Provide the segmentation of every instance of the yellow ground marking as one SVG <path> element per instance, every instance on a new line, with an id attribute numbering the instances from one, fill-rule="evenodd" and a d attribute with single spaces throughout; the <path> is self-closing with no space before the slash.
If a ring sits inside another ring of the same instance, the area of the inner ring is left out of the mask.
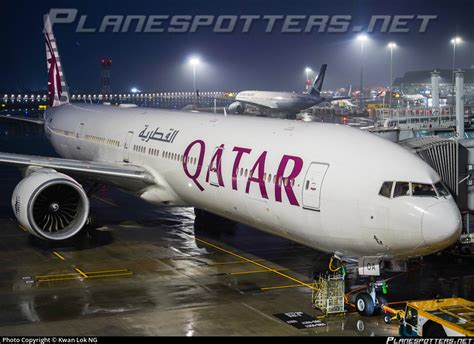
<path id="1" fill-rule="evenodd" d="M 242 260 L 237 260 L 239 261 L 222 262 L 220 262 L 208 264 L 208 266 L 222 265 L 231 264 L 249 264 L 250 262 Z M 256 262 L 260 262 L 265 260 L 261 259 L 259 260 L 253 260 Z"/>
<path id="2" fill-rule="evenodd" d="M 26 228 L 25 229 L 22 225 L 18 225 L 19 228 L 25 232 L 28 232 Z"/>
<path id="3" fill-rule="evenodd" d="M 78 274 L 76 273 L 65 273 L 63 274 L 57 274 L 43 275 L 35 276 L 35 278 L 44 278 L 53 277 L 70 276 L 74 276 Z"/>
<path id="4" fill-rule="evenodd" d="M 260 273 L 264 273 L 273 272 L 269 270 L 249 270 L 251 271 L 247 271 L 233 272 L 229 274 L 232 275 L 238 275 L 251 274 Z M 275 271 L 286 271 L 291 269 L 285 268 L 283 269 L 278 269 Z"/>
<path id="5" fill-rule="evenodd" d="M 84 273 L 88 275 L 93 274 L 113 273 L 122 272 L 129 272 L 129 270 L 125 269 L 121 269 L 117 270 L 106 270 L 100 271 L 84 272 Z"/>
<path id="6" fill-rule="evenodd" d="M 273 269 L 255 261 L 235 253 L 220 247 L 216 245 L 196 237 L 194 239 L 205 244 L 209 246 L 231 255 L 240 259 L 251 263 L 262 268 L 272 272 L 285 278 L 297 283 L 301 286 L 304 286 L 313 290 L 317 290 L 312 285 L 308 284 L 286 274 L 282 273 L 277 270 Z"/>
<path id="7" fill-rule="evenodd" d="M 115 273 L 125 272 L 129 272 L 129 270 L 125 269 L 121 269 L 119 270 L 106 270 L 100 271 L 82 272 L 86 275 L 90 277 L 90 275 L 98 274 Z M 75 276 L 79 274 L 77 273 L 65 273 L 61 274 L 56 274 L 42 275 L 36 276 L 34 277 L 38 279 L 41 278 L 59 277 L 70 276 Z"/>
<path id="8" fill-rule="evenodd" d="M 88 275 L 86 274 L 78 268 L 75 268 L 75 272 L 76 271 L 80 274 L 83 276 L 81 277 L 88 278 Z"/>
<path id="9" fill-rule="evenodd" d="M 228 274 L 233 275 L 242 275 L 247 274 L 262 273 L 273 272 L 269 270 L 248 270 L 250 271 L 246 271 L 232 272 Z M 297 267 L 289 269 L 291 268 L 274 269 L 277 271 L 286 271 L 290 270 L 307 269 L 311 267 Z"/>
<path id="10" fill-rule="evenodd" d="M 60 260 L 64 261 L 65 259 L 61 254 L 55 251 L 54 250 L 53 255 L 54 255 L 60 259 Z"/>
<path id="11" fill-rule="evenodd" d="M 293 284 L 295 285 L 289 285 L 279 286 L 269 287 L 259 288 L 263 291 L 268 290 L 281 289 L 292 288 L 299 287 L 303 287 L 306 285 L 297 284 Z"/>
<path id="12" fill-rule="evenodd" d="M 119 207 L 119 206 L 111 201 L 105 199 L 95 195 L 93 196 L 92 197 L 101 201 L 107 204 L 117 207 Z"/>
<path id="13" fill-rule="evenodd" d="M 88 276 L 87 278 L 105 278 L 110 277 L 125 276 L 129 276 L 133 275 L 133 272 L 128 272 L 126 273 L 109 274 L 99 275 Z"/>
<path id="14" fill-rule="evenodd" d="M 37 281 L 39 282 L 46 282 L 59 281 L 72 280 L 81 279 L 84 277 L 78 276 L 74 277 L 64 278 L 45 279 L 41 279 Z"/>
<path id="15" fill-rule="evenodd" d="M 90 279 L 93 278 L 105 278 L 123 276 L 129 276 L 133 275 L 133 272 L 130 272 L 126 273 L 108 274 L 102 275 L 98 275 L 88 276 L 84 278 Z M 75 277 L 63 278 L 43 279 L 38 280 L 38 282 L 43 282 L 62 281 L 71 280 L 82 279 L 83 277 L 81 276 L 77 276 Z"/>

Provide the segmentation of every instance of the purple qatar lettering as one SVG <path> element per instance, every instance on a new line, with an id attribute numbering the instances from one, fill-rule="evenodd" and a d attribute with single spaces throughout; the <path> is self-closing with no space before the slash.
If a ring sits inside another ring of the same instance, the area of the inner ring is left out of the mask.
<path id="1" fill-rule="evenodd" d="M 205 145 L 204 141 L 200 140 L 195 140 L 187 146 L 185 150 L 182 164 L 185 173 L 196 185 L 201 191 L 205 190 L 199 182 L 198 179 L 202 170 L 202 164 L 204 159 L 205 149 Z M 197 167 L 194 175 L 189 172 L 188 166 L 188 160 L 189 154 L 194 145 L 200 144 L 199 157 Z"/>
<path id="2" fill-rule="evenodd" d="M 249 177 L 247 181 L 245 193 L 249 193 L 251 183 L 254 182 L 258 183 L 260 191 L 262 198 L 268 199 L 268 195 L 266 189 L 264 177 L 265 169 L 265 163 L 267 152 L 268 151 L 264 151 L 257 160 L 251 170 Z M 257 177 L 254 177 L 255 172 L 257 172 Z"/>
<path id="3" fill-rule="evenodd" d="M 234 161 L 232 172 L 232 188 L 233 190 L 237 190 L 237 176 L 240 164 L 240 162 L 244 153 L 249 154 L 252 150 L 248 148 L 240 147 L 235 147 L 234 146 L 233 151 L 238 153 L 237 154 Z"/>
<path id="4" fill-rule="evenodd" d="M 222 155 L 224 148 L 224 144 L 221 144 L 216 150 L 212 158 L 207 171 L 206 178 L 206 182 L 209 183 L 210 175 L 211 172 L 217 174 L 218 182 L 218 183 L 220 187 L 224 187 L 224 184 L 222 174 Z"/>
<path id="5" fill-rule="evenodd" d="M 302 169 L 303 165 L 303 161 L 300 157 L 287 155 L 284 155 L 281 160 L 278 168 L 276 176 L 275 193 L 275 200 L 278 202 L 282 202 L 282 191 L 281 189 L 283 184 L 287 196 L 291 205 L 299 206 L 299 204 L 294 193 L 292 186 L 290 182 L 285 182 L 285 179 L 289 181 L 297 177 L 300 173 Z M 292 170 L 289 175 L 285 177 L 284 173 L 290 159 L 294 164 Z"/>
<path id="6" fill-rule="evenodd" d="M 290 205 L 299 206 L 291 181 L 300 175 L 303 167 L 303 161 L 299 156 L 283 155 L 280 161 L 275 178 L 275 202 L 282 202 L 282 185 Z M 186 176 L 192 180 L 201 192 L 205 190 L 198 180 L 201 174 L 206 150 L 206 146 L 204 140 L 195 140 L 188 145 L 185 150 L 182 164 Z M 249 194 L 251 183 L 257 183 L 260 191 L 261 198 L 269 199 L 264 177 L 266 160 L 268 152 L 264 150 L 255 162 L 247 179 L 245 192 Z M 224 149 L 224 144 L 221 144 L 216 150 L 211 158 L 210 162 L 206 175 L 206 183 L 209 183 L 210 179 L 211 173 L 216 173 L 218 182 L 220 187 L 224 187 L 224 179 L 222 175 L 222 156 Z M 238 184 L 237 179 L 241 161 L 244 155 L 252 153 L 252 149 L 243 147 L 235 146 L 232 151 L 236 153 L 233 164 L 231 179 L 232 181 L 232 189 L 238 191 Z M 197 166 L 194 174 L 189 171 L 188 165 L 190 152 L 195 146 L 199 149 L 198 154 L 199 154 Z M 291 170 L 285 177 L 285 172 L 291 162 L 292 164 Z"/>

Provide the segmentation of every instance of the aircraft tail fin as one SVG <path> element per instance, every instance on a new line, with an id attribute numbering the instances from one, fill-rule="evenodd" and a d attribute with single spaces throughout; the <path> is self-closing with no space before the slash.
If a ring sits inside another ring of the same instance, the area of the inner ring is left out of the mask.
<path id="1" fill-rule="evenodd" d="M 321 67 L 319 72 L 317 76 L 314 81 L 310 94 L 314 95 L 319 96 L 321 92 L 324 79 L 327 66 L 327 64 L 323 64 Z"/>
<path id="2" fill-rule="evenodd" d="M 69 103 L 70 98 L 69 89 L 67 85 L 59 55 L 57 46 L 52 29 L 51 21 L 49 15 L 44 15 L 44 31 L 46 47 L 46 52 L 48 75 L 48 86 L 49 106 L 54 107 Z"/>

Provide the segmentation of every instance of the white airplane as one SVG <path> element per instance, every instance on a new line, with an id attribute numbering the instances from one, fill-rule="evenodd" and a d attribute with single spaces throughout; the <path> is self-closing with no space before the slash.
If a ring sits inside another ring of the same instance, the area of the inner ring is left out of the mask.
<path id="1" fill-rule="evenodd" d="M 424 95 L 419 93 L 409 94 L 407 94 L 402 91 L 400 93 L 401 97 L 405 102 L 416 103 L 421 103 L 426 101 L 427 99 L 428 98 Z"/>
<path id="2" fill-rule="evenodd" d="M 359 261 L 359 273 L 366 275 L 379 275 L 382 261 L 399 260 L 431 254 L 449 246 L 458 240 L 461 230 L 461 217 L 455 202 L 433 169 L 415 155 L 393 143 L 368 133 L 342 125 L 303 122 L 243 116 L 227 116 L 145 108 L 70 103 L 68 90 L 49 19 L 45 18 L 45 29 L 48 70 L 48 84 L 51 107 L 46 110 L 44 128 L 47 137 L 61 158 L 54 158 L 5 153 L 0 153 L 0 163 L 16 166 L 22 170 L 24 176 L 12 194 L 13 211 L 20 224 L 32 234 L 46 240 L 63 240 L 74 236 L 83 229 L 89 214 L 89 197 L 78 178 L 116 186 L 158 206 L 179 206 L 194 207 L 334 255 L 342 259 Z M 356 303 L 360 313 L 370 315 L 381 303 L 373 282 L 367 293 L 359 293 Z"/>
<path id="3" fill-rule="evenodd" d="M 230 104 L 228 108 L 230 112 L 241 114 L 245 112 L 246 106 L 249 105 L 258 108 L 261 113 L 277 112 L 282 113 L 295 114 L 303 110 L 324 102 L 328 102 L 351 98 L 350 92 L 348 96 L 334 97 L 327 97 L 321 96 L 321 91 L 327 66 L 326 64 L 323 64 L 317 76 L 314 80 L 313 85 L 309 93 L 284 92 L 268 91 L 243 91 L 238 93 L 235 98 L 236 101 Z"/>

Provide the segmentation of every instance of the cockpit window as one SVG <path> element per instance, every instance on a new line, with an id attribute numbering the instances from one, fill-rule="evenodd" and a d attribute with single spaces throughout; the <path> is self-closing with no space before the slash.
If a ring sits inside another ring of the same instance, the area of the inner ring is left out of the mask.
<path id="1" fill-rule="evenodd" d="M 410 184 L 407 182 L 396 182 L 395 186 L 394 191 L 393 197 L 410 196 Z"/>
<path id="2" fill-rule="evenodd" d="M 436 197 L 437 195 L 435 190 L 433 186 L 430 184 L 412 183 L 412 195 L 414 196 L 429 197 Z"/>
<path id="3" fill-rule="evenodd" d="M 391 193 L 393 182 L 384 182 L 380 190 L 379 195 L 389 198 L 391 197 Z"/>
<path id="4" fill-rule="evenodd" d="M 439 195 L 439 196 L 444 197 L 449 196 L 449 192 L 442 182 L 441 181 L 437 183 L 436 182 L 435 187 L 436 189 Z"/>

